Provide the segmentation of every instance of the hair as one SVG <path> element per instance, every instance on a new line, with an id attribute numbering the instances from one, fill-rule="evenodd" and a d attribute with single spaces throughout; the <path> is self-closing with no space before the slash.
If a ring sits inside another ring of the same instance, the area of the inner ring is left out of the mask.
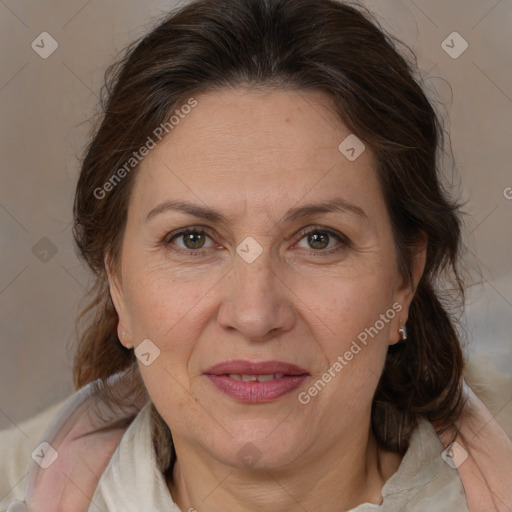
<path id="1" fill-rule="evenodd" d="M 261 87 L 323 92 L 332 99 L 335 115 L 375 153 L 377 176 L 391 221 L 399 273 L 412 283 L 411 263 L 420 241 L 427 239 L 426 265 L 410 306 L 407 328 L 409 341 L 390 346 L 372 405 L 372 427 L 380 447 L 403 454 L 420 417 L 444 429 L 453 424 L 463 408 L 462 388 L 463 354 L 452 304 L 464 305 L 464 288 L 459 267 L 461 248 L 461 206 L 449 196 L 439 158 L 445 143 L 442 122 L 422 88 L 415 57 L 407 46 L 385 31 L 365 7 L 331 0 L 201 0 L 191 2 L 169 14 L 149 33 L 127 47 L 122 57 L 107 69 L 102 94 L 101 120 L 87 145 L 76 190 L 73 233 L 80 254 L 95 275 L 90 300 L 79 318 L 87 324 L 79 339 L 72 372 L 76 388 L 96 380 L 101 391 L 110 402 L 123 400 L 110 393 L 104 381 L 113 374 L 125 370 L 132 372 L 132 392 L 145 392 L 133 351 L 122 347 L 117 334 L 118 317 L 110 297 L 104 257 L 112 259 L 112 268 L 117 272 L 129 201 L 137 166 L 111 187 L 104 187 L 174 110 L 198 93 L 236 87 Z M 175 461 L 170 430 L 152 405 L 155 442 L 161 470 L 169 470 Z M 411 61 L 399 52 L 399 45 L 411 52 Z"/>

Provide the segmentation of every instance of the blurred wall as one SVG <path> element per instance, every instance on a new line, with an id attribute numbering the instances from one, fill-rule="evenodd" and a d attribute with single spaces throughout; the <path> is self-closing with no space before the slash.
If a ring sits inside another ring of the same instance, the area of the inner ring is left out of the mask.
<path id="1" fill-rule="evenodd" d="M 0 428 L 8 427 L 42 410 L 71 393 L 71 363 L 75 340 L 74 319 L 88 283 L 88 274 L 75 255 L 70 227 L 73 194 L 78 172 L 78 162 L 97 106 L 104 70 L 124 46 L 151 28 L 164 13 L 179 2 L 150 0 L 37 0 L 0 0 L 2 74 L 0 80 L 1 137 L 2 153 L 0 200 L 1 259 L 0 274 Z M 468 354 L 501 351 L 499 365 L 512 372 L 512 235 L 512 148 L 511 139 L 512 99 L 511 41 L 512 3 L 502 0 L 408 0 L 364 1 L 365 5 L 376 14 L 381 24 L 413 48 L 429 95 L 439 100 L 448 119 L 456 168 L 454 178 L 450 170 L 447 177 L 460 187 L 469 215 L 465 234 L 470 266 L 479 265 L 483 275 L 474 274 L 469 291 L 467 308 L 463 321 L 468 334 Z"/>

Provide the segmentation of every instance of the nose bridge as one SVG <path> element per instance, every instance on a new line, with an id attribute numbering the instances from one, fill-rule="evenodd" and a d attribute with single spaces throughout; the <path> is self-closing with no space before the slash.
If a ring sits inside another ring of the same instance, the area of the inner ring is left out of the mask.
<path id="1" fill-rule="evenodd" d="M 234 263 L 234 274 L 238 288 L 236 292 L 240 294 L 240 298 L 246 297 L 247 298 L 254 297 L 255 299 L 262 298 L 268 299 L 275 291 L 275 282 L 276 276 L 269 249 L 267 248 L 264 252 L 257 257 L 253 262 L 246 261 L 243 257 L 237 256 Z"/>
<path id="2" fill-rule="evenodd" d="M 267 246 L 256 258 L 254 261 L 244 259 L 244 257 L 237 254 L 235 258 L 233 272 L 234 272 L 233 279 L 235 288 L 232 292 L 236 298 L 236 303 L 243 307 L 247 307 L 254 309 L 267 308 L 271 310 L 275 304 L 276 286 L 276 278 L 270 250 Z M 239 250 L 244 249 L 239 246 Z"/>
<path id="3" fill-rule="evenodd" d="M 246 247 L 245 242 L 241 243 L 234 258 L 232 271 L 229 277 L 219 314 L 219 322 L 225 327 L 235 328 L 247 337 L 262 338 L 270 331 L 289 326 L 289 321 L 292 316 L 283 285 L 277 274 L 275 262 L 272 261 L 272 251 L 267 245 L 253 261 L 245 256 L 252 250 L 256 250 L 254 244 L 251 248 L 249 240 L 249 251 L 242 252 Z"/>

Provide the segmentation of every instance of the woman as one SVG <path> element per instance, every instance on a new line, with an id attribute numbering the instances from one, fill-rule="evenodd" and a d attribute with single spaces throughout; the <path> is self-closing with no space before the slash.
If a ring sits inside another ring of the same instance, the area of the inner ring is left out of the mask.
<path id="1" fill-rule="evenodd" d="M 12 510 L 121 511 L 136 510 L 241 511 L 508 510 L 512 507 L 510 458 L 512 442 L 463 379 L 464 359 L 445 293 L 452 285 L 462 300 L 463 286 L 459 273 L 460 222 L 458 205 L 445 192 L 437 157 L 443 141 L 440 121 L 414 76 L 414 67 L 401 56 L 393 42 L 362 9 L 329 0 L 204 0 L 189 4 L 168 17 L 125 55 L 108 80 L 105 115 L 87 150 L 75 195 L 75 238 L 81 254 L 96 276 L 95 296 L 83 318 L 88 322 L 76 354 L 74 373 L 78 391 L 46 431 L 27 481 L 26 503 L 12 503 Z"/>

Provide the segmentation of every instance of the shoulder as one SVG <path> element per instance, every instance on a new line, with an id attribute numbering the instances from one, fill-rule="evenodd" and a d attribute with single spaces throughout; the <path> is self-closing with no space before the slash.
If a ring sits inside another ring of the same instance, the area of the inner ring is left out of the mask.
<path id="1" fill-rule="evenodd" d="M 479 398 L 487 407 L 510 439 L 512 439 L 512 351 L 503 350 L 483 353 L 468 359 L 464 375 L 465 379 Z"/>
<path id="2" fill-rule="evenodd" d="M 10 502 L 23 499 L 25 484 L 32 453 L 45 430 L 66 400 L 63 400 L 51 406 L 34 416 L 7 429 L 0 431 L 0 452 L 2 456 L 0 460 L 0 511 L 5 510 Z"/>
<path id="3" fill-rule="evenodd" d="M 87 510 L 89 500 L 103 471 L 125 431 L 138 413 L 144 401 L 144 396 L 130 396 L 129 405 L 123 406 L 104 401 L 96 386 L 104 383 L 98 380 L 85 385 L 65 400 L 48 409 L 42 416 L 33 418 L 16 431 L 10 429 L 1 441 L 9 450 L 1 476 L 6 488 L 0 499 L 0 511 L 14 501 L 26 501 L 30 509 L 52 512 L 58 510 Z M 109 377 L 109 386 L 117 392 L 125 389 L 126 383 L 130 377 L 129 372 L 121 372 Z M 72 474 L 74 486 L 68 484 Z M 15 464 L 10 464 L 9 458 L 15 459 Z"/>

